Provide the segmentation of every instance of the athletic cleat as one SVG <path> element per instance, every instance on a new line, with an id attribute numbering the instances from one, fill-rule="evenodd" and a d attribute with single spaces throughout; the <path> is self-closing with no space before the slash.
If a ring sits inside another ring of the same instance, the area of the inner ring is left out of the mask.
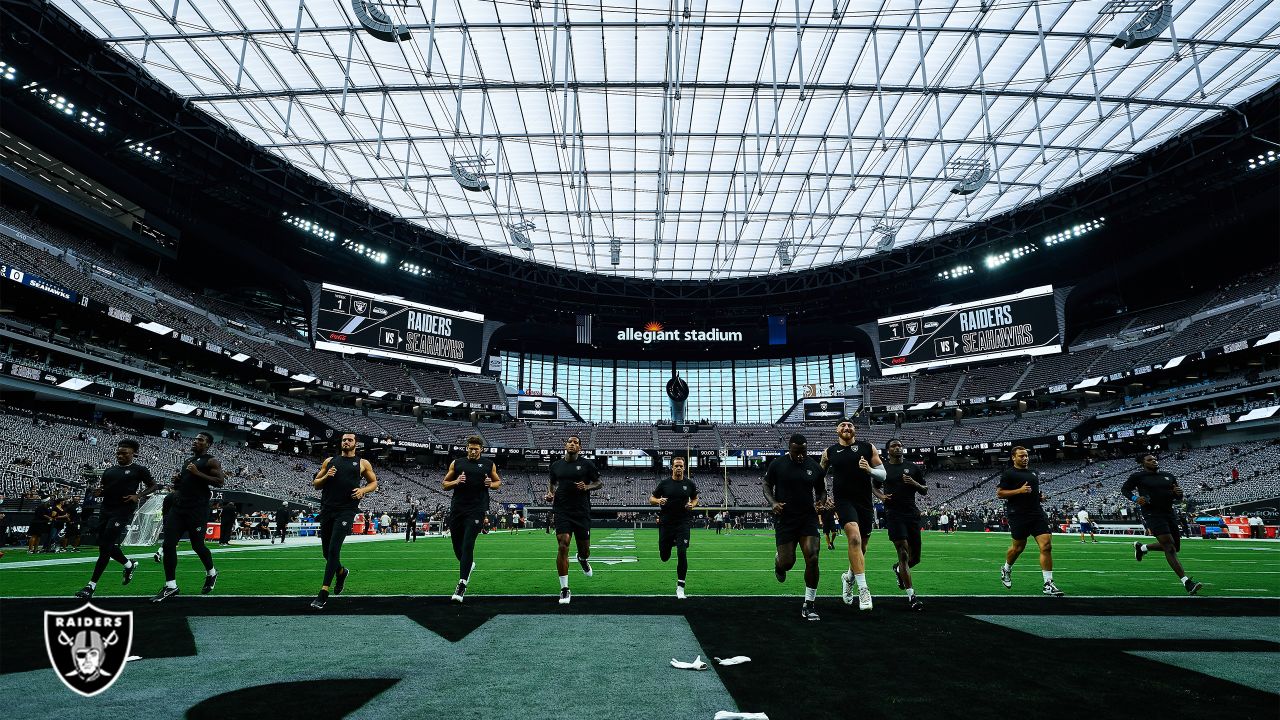
<path id="1" fill-rule="evenodd" d="M 686 592 L 684 586 L 678 585 L 676 589 L 676 599 L 683 600 L 687 598 Z"/>
<path id="2" fill-rule="evenodd" d="M 593 571 L 588 560 L 581 557 L 577 557 L 577 561 L 579 564 L 582 571 L 586 577 L 593 577 Z"/>
<path id="3" fill-rule="evenodd" d="M 208 594 L 212 592 L 216 584 L 217 578 L 217 574 L 212 575 L 206 575 L 201 592 L 203 594 Z"/>
<path id="4" fill-rule="evenodd" d="M 156 551 L 153 555 L 154 562 L 158 563 L 162 563 L 162 554 L 160 551 Z"/>
<path id="5" fill-rule="evenodd" d="M 87 600 L 91 599 L 95 591 L 93 587 L 86 585 L 85 587 L 75 593 L 74 597 Z"/>
<path id="6" fill-rule="evenodd" d="M 899 573 L 899 563 L 895 563 L 892 567 L 892 570 L 897 580 L 898 585 L 898 589 L 905 590 L 906 586 Z"/>
<path id="7" fill-rule="evenodd" d="M 831 542 L 829 542 L 828 545 L 828 549 L 831 550 L 835 550 L 834 544 Z"/>
<path id="8" fill-rule="evenodd" d="M 159 603 L 164 601 L 171 597 L 178 595 L 180 592 L 179 588 L 164 586 L 150 601 L 154 603 Z"/>
<path id="9" fill-rule="evenodd" d="M 569 588 L 561 588 L 560 595 L 558 600 L 558 604 L 565 605 L 570 604 L 571 597 L 571 593 Z"/>
<path id="10" fill-rule="evenodd" d="M 814 608 L 814 603 L 811 601 L 806 601 L 802 604 L 801 615 L 801 619 L 808 621 L 819 621 L 820 619 Z"/>
<path id="11" fill-rule="evenodd" d="M 463 601 L 467 586 L 466 584 L 460 581 L 450 599 L 455 602 L 462 603 Z"/>
<path id="12" fill-rule="evenodd" d="M 913 611 L 922 611 L 924 606 L 922 601 L 917 596 L 913 596 L 909 598 L 909 609 Z"/>
<path id="13" fill-rule="evenodd" d="M 1202 584 L 1193 580 L 1189 577 L 1182 583 L 1189 595 L 1196 595 L 1202 588 Z"/>
<path id="14" fill-rule="evenodd" d="M 129 585 L 137 568 L 138 563 L 135 561 L 131 561 L 128 565 L 124 566 L 123 571 L 122 585 L 126 586 Z"/>
<path id="15" fill-rule="evenodd" d="M 873 609 L 873 601 L 872 596 L 868 588 L 862 587 L 858 589 L 859 610 L 865 611 Z"/>
<path id="16" fill-rule="evenodd" d="M 855 596 L 853 576 L 848 572 L 841 573 L 842 591 L 842 599 L 846 605 L 852 605 Z"/>
<path id="17" fill-rule="evenodd" d="M 1006 569 L 1002 565 L 1000 572 L 1000 578 L 1001 582 L 1007 589 L 1012 587 L 1011 571 Z"/>
<path id="18" fill-rule="evenodd" d="M 343 567 L 337 575 L 335 584 L 333 588 L 333 595 L 341 595 L 344 590 L 347 577 L 349 574 L 349 568 Z"/>
<path id="19" fill-rule="evenodd" d="M 1043 590 L 1043 594 L 1055 597 L 1061 597 L 1065 594 L 1059 589 L 1056 586 L 1052 581 L 1044 582 Z"/>
<path id="20" fill-rule="evenodd" d="M 1134 543 L 1135 557 L 1135 561 L 1141 562 L 1145 553 L 1143 543 L 1135 541 Z"/>
<path id="21" fill-rule="evenodd" d="M 325 608 L 327 604 L 327 599 L 316 597 L 310 604 L 310 608 L 317 610 L 321 610 Z"/>

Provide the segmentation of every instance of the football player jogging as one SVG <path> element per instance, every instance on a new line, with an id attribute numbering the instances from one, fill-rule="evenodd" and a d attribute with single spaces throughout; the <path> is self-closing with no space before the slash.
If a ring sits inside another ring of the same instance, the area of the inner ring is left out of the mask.
<path id="1" fill-rule="evenodd" d="M 173 476 L 175 500 L 171 510 L 163 516 L 164 534 L 162 554 L 166 583 L 151 601 L 161 602 L 180 593 L 176 580 L 177 556 L 177 544 L 183 533 L 187 534 L 193 550 L 202 562 L 206 572 L 201 594 L 209 594 L 215 587 L 217 574 L 211 554 L 204 541 L 205 527 L 208 521 L 211 487 L 223 487 L 226 477 L 218 460 L 212 457 L 208 452 L 214 440 L 210 433 L 202 431 L 196 435 L 191 444 L 192 455 L 184 464 L 179 473 Z"/>
<path id="2" fill-rule="evenodd" d="M 923 604 L 916 595 L 910 570 L 921 561 L 921 535 L 920 514 L 915 502 L 916 494 L 924 495 L 928 492 L 923 467 L 904 463 L 904 450 L 902 442 L 892 438 L 886 446 L 887 461 L 885 465 L 886 476 L 880 496 L 885 508 L 885 523 L 890 540 L 894 543 L 898 558 L 892 568 L 898 581 L 899 588 L 906 591 L 910 609 L 918 611 L 923 609 Z"/>
<path id="3" fill-rule="evenodd" d="M 677 554 L 677 578 L 676 597 L 682 600 L 686 598 L 687 551 L 690 543 L 690 524 L 692 520 L 691 510 L 698 505 L 698 489 L 691 479 L 686 478 L 686 460 L 682 457 L 673 457 L 670 477 L 659 482 L 649 499 L 649 503 L 659 507 L 659 549 L 661 562 L 669 562 L 673 546 Z"/>
<path id="4" fill-rule="evenodd" d="M 1039 558 L 1043 580 L 1042 594 L 1057 597 L 1065 595 L 1053 582 L 1053 568 L 1051 538 L 1048 519 L 1041 506 L 1046 497 L 1039 491 L 1039 474 L 1029 469 L 1029 451 L 1024 447 L 1019 446 L 1012 449 L 1012 467 L 1005 469 L 1000 477 L 996 496 L 1006 502 L 1006 510 L 1012 543 L 1006 554 L 1006 560 L 1001 569 L 1001 582 L 1007 589 L 1012 587 L 1011 569 L 1016 560 L 1025 549 L 1028 537 L 1034 537 L 1039 549 Z"/>
<path id="5" fill-rule="evenodd" d="M 485 513 L 490 503 L 489 490 L 500 488 L 501 480 L 493 460 L 480 459 L 484 448 L 483 438 L 471 435 L 466 442 L 466 456 L 455 460 L 451 463 L 443 481 L 443 489 L 452 492 L 450 511 L 450 536 L 460 571 L 458 584 L 451 598 L 454 602 L 462 603 L 469 581 L 469 577 L 474 567 L 474 550 L 476 539 L 481 531 Z"/>
<path id="6" fill-rule="evenodd" d="M 852 605 L 856 583 L 859 610 L 871 610 L 873 606 L 872 596 L 868 588 L 865 573 L 865 555 L 875 516 L 873 505 L 873 482 L 883 482 L 886 475 L 877 449 L 868 442 L 856 440 L 856 430 L 853 422 L 845 420 L 836 426 L 837 443 L 827 448 L 822 455 L 821 466 L 832 478 L 832 493 L 836 515 L 847 539 L 849 570 L 841 575 L 843 601 Z"/>
<path id="7" fill-rule="evenodd" d="M 370 463 L 356 455 L 356 437 L 354 433 L 343 433 L 340 440 L 341 455 L 326 458 L 313 479 L 312 485 L 321 491 L 321 508 L 319 516 L 319 537 L 326 564 L 322 587 L 310 607 L 319 610 L 326 607 L 331 587 L 334 595 L 342 595 L 349 572 L 341 563 L 340 555 L 343 542 L 350 532 L 362 498 L 378 489 L 378 481 Z"/>
<path id="8" fill-rule="evenodd" d="M 157 488 L 153 478 L 148 469 L 134 462 L 140 444 L 132 439 L 123 439 L 118 443 L 116 453 L 117 464 L 102 473 L 99 486 L 95 490 L 95 495 L 101 498 L 99 521 L 97 529 L 99 552 L 90 582 L 74 596 L 87 600 L 92 598 L 101 576 L 112 559 L 124 565 L 122 585 L 130 584 L 138 563 L 127 558 L 121 550 L 120 542 L 130 523 L 140 500 L 152 494 Z M 140 483 L 145 486 L 141 492 L 137 489 Z"/>
<path id="9" fill-rule="evenodd" d="M 800 546 L 805 562 L 804 578 L 805 588 L 800 618 L 817 622 L 820 618 L 814 609 L 819 579 L 819 543 L 818 514 L 830 506 L 824 479 L 825 471 L 820 464 L 807 456 L 807 439 L 800 433 L 790 436 L 787 455 L 776 459 L 769 465 L 764 478 L 763 491 L 775 519 L 775 538 L 776 550 L 774 572 L 778 582 L 785 582 L 786 574 L 796 563 L 796 545 Z"/>
<path id="10" fill-rule="evenodd" d="M 1121 493 L 1124 497 L 1135 498 L 1149 531 L 1158 542 L 1147 544 L 1134 542 L 1136 560 L 1140 562 L 1148 551 L 1162 551 L 1168 563 L 1188 594 L 1195 595 L 1202 589 L 1202 584 L 1193 580 L 1185 573 L 1177 554 L 1180 550 L 1180 527 L 1172 504 L 1183 497 L 1183 492 L 1172 474 L 1160 471 L 1158 459 L 1152 454 L 1146 454 L 1141 457 L 1142 470 L 1132 474 L 1122 486 Z"/>
<path id="11" fill-rule="evenodd" d="M 593 573 L 589 562 L 590 546 L 590 493 L 602 486 L 597 468 L 590 460 L 580 457 L 581 445 L 578 435 L 570 435 L 565 444 L 564 457 L 551 463 L 548 490 L 544 500 L 551 502 L 558 548 L 556 566 L 560 585 L 559 604 L 570 604 L 571 598 L 568 582 L 568 554 L 570 537 L 574 539 L 577 551 L 577 561 L 584 575 L 591 577 Z"/>

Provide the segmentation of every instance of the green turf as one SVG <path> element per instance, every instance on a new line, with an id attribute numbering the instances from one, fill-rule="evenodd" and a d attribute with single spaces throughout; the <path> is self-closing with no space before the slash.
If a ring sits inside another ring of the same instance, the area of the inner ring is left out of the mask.
<path id="1" fill-rule="evenodd" d="M 997 571 L 1010 540 L 1002 533 L 925 533 L 922 562 L 913 572 L 920 595 L 1032 595 L 1040 593 L 1041 576 L 1033 546 L 1015 564 L 1013 590 L 1003 589 Z M 1055 582 L 1071 596 L 1177 596 L 1184 593 L 1162 555 L 1148 555 L 1141 564 L 1134 561 L 1131 538 L 1103 538 L 1099 544 L 1080 544 L 1076 535 L 1054 538 Z M 774 543 L 771 531 L 743 531 L 717 536 L 712 531 L 694 530 L 689 555 L 688 589 L 691 595 L 800 595 L 803 587 L 801 558 L 783 586 L 772 577 Z M 347 592 L 354 594 L 449 595 L 458 575 L 449 539 L 434 537 L 407 544 L 401 540 L 349 543 L 343 548 L 343 562 L 353 570 Z M 594 578 L 585 578 L 571 561 L 570 584 L 575 594 L 671 595 L 675 585 L 675 558 L 665 565 L 658 560 L 656 530 L 596 529 L 593 539 Z M 1268 541 L 1185 541 L 1181 557 L 1189 575 L 1204 583 L 1205 596 L 1280 597 L 1280 544 Z M 325 566 L 317 545 L 289 545 L 250 550 L 212 549 L 220 574 L 216 595 L 307 595 L 317 590 Z M 469 596 L 496 594 L 556 594 L 558 587 L 554 567 L 555 541 L 537 529 L 514 535 L 500 532 L 479 538 Z M 86 547 L 77 555 L 29 555 L 20 549 L 12 549 L 0 563 L 0 597 L 69 596 L 87 582 L 97 548 Z M 120 565 L 111 564 L 99 585 L 98 597 L 153 594 L 163 582 L 161 567 L 145 558 L 130 587 L 120 587 Z M 875 596 L 899 595 L 890 567 L 895 558 L 884 531 L 877 531 L 869 544 L 868 581 Z M 822 549 L 820 594 L 838 595 L 847 557 L 839 540 L 834 552 Z M 203 569 L 189 552 L 180 558 L 178 580 L 185 593 L 198 593 Z M 76 561 L 30 567 L 15 567 L 30 560 Z M 125 548 L 129 555 L 148 553 L 154 548 Z"/>

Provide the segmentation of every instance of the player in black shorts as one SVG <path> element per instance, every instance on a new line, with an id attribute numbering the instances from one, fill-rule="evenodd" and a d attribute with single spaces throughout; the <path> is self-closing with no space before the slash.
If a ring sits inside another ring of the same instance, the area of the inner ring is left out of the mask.
<path id="1" fill-rule="evenodd" d="M 868 442 L 856 440 L 856 430 L 852 421 L 839 422 L 836 428 L 838 442 L 824 450 L 820 463 L 832 478 L 832 495 L 837 518 L 846 535 L 849 570 L 842 574 L 842 598 L 846 604 L 852 604 L 856 584 L 859 610 L 871 610 L 874 604 L 865 578 L 865 559 L 866 549 L 874 524 L 873 483 L 884 480 L 885 472 L 877 449 Z"/>
<path id="2" fill-rule="evenodd" d="M 829 550 L 834 550 L 834 539 L 839 533 L 839 526 L 834 508 L 822 512 L 821 518 L 824 537 Z"/>
<path id="3" fill-rule="evenodd" d="M 333 595 L 342 595 L 349 570 L 341 564 L 340 552 L 344 540 L 351 531 L 355 516 L 360 510 L 359 503 L 364 496 L 377 490 L 377 479 L 370 463 L 356 455 L 356 434 L 348 432 L 340 436 L 340 456 L 325 458 L 312 481 L 312 486 L 321 490 L 321 509 L 319 515 L 319 537 L 326 564 L 322 587 L 310 607 L 319 610 L 326 607 L 332 583 Z"/>
<path id="4" fill-rule="evenodd" d="M 450 535 L 455 555 L 459 563 L 459 580 L 451 600 L 462 603 L 469 581 L 469 577 L 474 567 L 474 547 L 490 502 L 489 490 L 500 488 L 501 480 L 493 460 L 480 459 L 484 448 L 483 438 L 471 435 L 466 442 L 466 456 L 455 460 L 451 463 L 443 481 L 443 489 L 452 492 L 450 512 Z"/>
<path id="5" fill-rule="evenodd" d="M 163 547 L 164 537 L 164 519 L 171 511 L 177 499 L 177 494 L 171 490 L 164 494 L 161 507 L 161 524 L 156 543 Z M 163 554 L 162 549 L 158 548 L 153 555 L 154 562 L 159 563 L 163 563 Z M 161 486 L 157 486 L 157 492 L 161 490 Z"/>
<path id="6" fill-rule="evenodd" d="M 578 456 L 581 450 L 580 437 L 572 435 L 566 440 L 564 457 L 551 463 L 548 491 L 544 499 L 552 504 L 558 549 L 556 565 L 560 584 L 559 604 L 570 604 L 571 594 L 568 585 L 568 552 L 570 536 L 575 540 L 579 565 L 585 575 L 590 578 L 593 573 L 588 561 L 590 550 L 590 493 L 602 486 L 597 467 L 589 460 Z"/>
<path id="7" fill-rule="evenodd" d="M 805 592 L 801 615 L 803 620 L 816 621 L 820 619 L 814 608 L 819 580 L 819 548 L 818 513 L 831 507 L 825 484 L 825 471 L 820 464 L 807 456 L 807 440 L 802 434 L 796 433 L 789 438 L 788 454 L 773 461 L 767 469 L 763 485 L 764 495 L 775 517 L 775 577 L 780 582 L 785 582 L 787 571 L 794 567 L 796 546 L 800 545 L 805 561 Z"/>
<path id="8" fill-rule="evenodd" d="M 886 446 L 887 461 L 885 465 L 886 477 L 883 483 L 883 491 L 879 496 L 885 507 L 885 524 L 890 539 L 896 547 L 898 559 L 892 568 L 898 581 L 899 588 L 907 592 L 909 607 L 913 610 L 922 610 L 923 604 L 916 595 L 910 570 L 921 561 L 921 535 L 920 514 L 915 502 L 915 494 L 927 494 L 924 467 L 904 462 L 904 450 L 902 442 L 897 439 L 891 439 Z"/>
<path id="9" fill-rule="evenodd" d="M 1159 462 L 1155 455 L 1148 453 L 1139 458 L 1143 469 L 1131 475 L 1121 488 L 1121 494 L 1127 498 L 1136 498 L 1146 526 L 1158 542 L 1147 544 L 1134 542 L 1136 560 L 1141 561 L 1146 553 L 1153 550 L 1162 551 L 1168 563 L 1188 593 L 1195 596 L 1203 586 L 1186 575 L 1177 555 L 1180 550 L 1180 526 L 1172 504 L 1183 497 L 1183 492 L 1173 475 L 1159 470 Z"/>
<path id="10" fill-rule="evenodd" d="M 139 501 L 153 493 L 157 487 L 148 469 L 134 462 L 140 443 L 131 439 L 124 439 L 118 443 L 116 453 L 117 464 L 104 471 L 94 494 L 102 499 L 97 530 L 99 553 L 90 581 L 75 597 L 90 599 L 94 594 L 97 584 L 110 561 L 114 559 L 124 566 L 122 585 L 130 584 L 138 562 L 129 560 L 122 552 L 120 542 L 130 524 Z M 142 491 L 138 491 L 139 482 L 145 486 Z"/>
<path id="11" fill-rule="evenodd" d="M 341 562 L 340 552 L 343 542 L 352 529 L 356 515 L 360 512 L 360 500 L 366 495 L 377 490 L 377 478 L 369 462 L 356 455 L 356 434 L 347 432 L 340 436 L 340 455 L 326 458 L 313 479 L 312 486 L 321 490 L 321 508 L 318 516 L 319 526 L 318 535 L 326 565 L 323 583 L 317 597 L 310 605 L 315 609 L 322 609 L 326 606 L 331 584 L 335 595 L 342 594 L 349 571 Z"/>
<path id="12" fill-rule="evenodd" d="M 659 548 L 661 562 L 669 561 L 673 546 L 677 554 L 677 582 L 676 595 L 678 599 L 686 599 L 687 552 L 690 542 L 691 510 L 698 505 L 698 489 L 691 479 L 686 478 L 686 459 L 678 456 L 672 459 L 672 469 L 670 478 L 661 480 L 649 498 L 649 504 L 659 506 Z"/>
<path id="13" fill-rule="evenodd" d="M 1048 519 L 1041 506 L 1046 497 L 1040 492 L 1038 473 L 1029 470 L 1029 451 L 1024 447 L 1019 446 L 1012 449 L 1012 467 L 1005 469 L 1000 477 L 996 497 L 1005 501 L 1012 543 L 1006 554 L 1006 560 L 1001 569 L 1001 582 L 1007 589 L 1012 586 L 1011 570 L 1014 563 L 1025 548 L 1028 537 L 1034 537 L 1039 549 L 1039 558 L 1043 579 L 1043 594 L 1058 597 L 1064 594 L 1053 582 L 1053 567 L 1050 529 Z"/>
<path id="14" fill-rule="evenodd" d="M 180 593 L 176 582 L 177 544 L 182 534 L 187 533 L 193 550 L 203 563 L 206 573 L 202 594 L 207 594 L 214 589 L 217 575 L 210 552 L 204 543 L 205 527 L 208 521 L 211 487 L 221 487 L 226 480 L 219 461 L 211 456 L 208 451 L 214 440 L 210 433 L 202 431 L 196 435 L 191 445 L 192 455 L 173 478 L 176 498 L 173 507 L 164 517 L 163 563 L 166 579 L 164 587 L 152 598 L 152 602 L 161 602 Z"/>

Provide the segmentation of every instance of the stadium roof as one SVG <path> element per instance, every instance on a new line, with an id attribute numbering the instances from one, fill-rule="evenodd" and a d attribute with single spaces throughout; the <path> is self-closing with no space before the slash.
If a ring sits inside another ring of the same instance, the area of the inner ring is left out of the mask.
<path id="1" fill-rule="evenodd" d="M 206 2 L 54 0 L 56 6 L 181 95 L 251 140 L 355 197 L 464 242 L 561 268 L 662 280 L 719 279 L 808 269 L 888 251 L 981 221 L 1089 177 L 1267 89 L 1280 73 L 1280 15 L 1269 0 L 1114 0 L 1110 2 L 882 2 L 877 10 L 846 0 L 781 3 L 675 0 L 622 7 L 529 0 L 468 1 L 212 0 Z M 1131 50 L 1112 43 L 1126 28 L 1138 31 Z"/>

